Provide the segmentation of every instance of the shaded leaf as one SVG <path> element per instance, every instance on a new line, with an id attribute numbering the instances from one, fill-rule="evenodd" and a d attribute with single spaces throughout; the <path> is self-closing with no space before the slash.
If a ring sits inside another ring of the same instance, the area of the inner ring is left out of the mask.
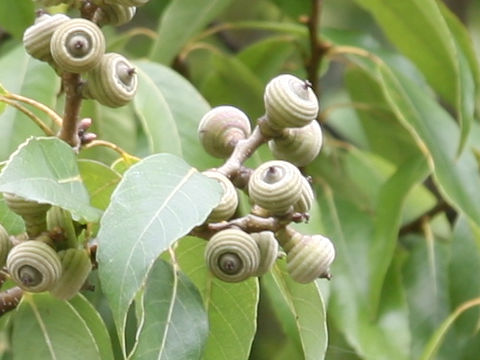
<path id="1" fill-rule="evenodd" d="M 463 211 L 474 221 L 480 224 L 480 193 L 476 190 L 480 188 L 477 164 L 473 154 L 467 151 L 457 157 L 458 140 L 460 136 L 458 127 L 450 116 L 432 99 L 407 80 L 396 76 L 384 64 L 379 64 L 379 72 L 381 76 L 383 89 L 393 110 L 399 119 L 416 140 L 420 149 L 428 149 L 430 166 L 433 168 L 435 180 L 443 194 L 450 203 Z"/>
<path id="2" fill-rule="evenodd" d="M 141 121 L 147 136 L 150 152 L 166 152 L 182 156 L 188 163 L 203 169 L 215 166 L 219 162 L 208 155 L 201 146 L 197 133 L 198 124 L 203 116 L 210 108 L 206 101 L 188 81 L 167 67 L 147 61 L 140 61 L 135 63 L 139 72 L 139 87 L 134 102 L 135 111 Z"/>
<path id="3" fill-rule="evenodd" d="M 2 84 L 9 92 L 26 96 L 53 108 L 56 103 L 57 95 L 59 88 L 59 79 L 49 65 L 34 59 L 26 53 L 22 46 L 18 46 L 6 54 L 0 57 L 0 77 Z M 22 113 L 11 107 L 8 107 L 0 116 L 0 134 L 2 134 L 2 140 L 0 143 L 0 160 L 4 160 L 28 137 L 34 135 L 44 135 L 40 129 L 35 125 L 31 119 L 27 117 Z M 52 124 L 51 120 L 47 119 L 43 113 L 39 116 L 48 124 Z"/>
<path id="4" fill-rule="evenodd" d="M 197 289 L 185 275 L 162 260 L 158 260 L 153 266 L 148 278 L 143 298 L 144 320 L 137 339 L 138 344 L 131 358 L 136 359 L 161 359 L 192 360 L 201 358 L 208 333 L 208 320 L 201 297 Z"/>
<path id="5" fill-rule="evenodd" d="M 259 290 L 257 278 L 253 278 L 237 283 L 227 283 L 217 279 L 207 270 L 204 258 L 205 241 L 195 238 L 188 237 L 181 240 L 176 250 L 177 260 L 181 268 L 197 287 L 203 298 L 204 305 L 208 312 L 209 334 L 203 358 L 205 360 L 244 360 L 248 357 L 256 328 L 257 307 Z"/>
<path id="6" fill-rule="evenodd" d="M 33 2 L 29 0 L 17 0 L 13 1 L 9 0 L 0 1 L 0 23 L 5 30 L 6 31 L 18 39 L 22 39 L 25 29 L 29 26 L 33 24 L 35 17 L 35 7 Z"/>
<path id="7" fill-rule="evenodd" d="M 37 202 L 46 203 L 58 206 L 71 212 L 76 219 L 82 219 L 86 221 L 97 221 L 101 211 L 90 206 L 88 193 L 81 179 L 76 160 L 75 154 L 71 147 L 57 138 L 30 138 L 14 152 L 0 174 L 0 191 L 12 193 Z"/>
<path id="8" fill-rule="evenodd" d="M 415 184 L 422 182 L 429 172 L 428 166 L 424 157 L 421 157 L 408 160 L 381 186 L 377 207 L 378 211 L 375 221 L 374 237 L 370 247 L 369 260 L 369 281 L 370 289 L 369 291 L 372 314 L 376 314 L 385 277 L 393 257 L 396 246 L 402 211 L 407 196 Z"/>
<path id="9" fill-rule="evenodd" d="M 305 284 L 300 284 L 291 279 L 286 270 L 286 262 L 283 260 L 277 262 L 272 274 L 276 283 L 289 306 L 291 311 L 294 315 L 296 325 L 298 330 L 304 353 L 304 359 L 310 359 L 314 360 L 324 358 L 327 349 L 328 337 L 326 323 L 326 315 L 322 297 L 316 282 Z"/>
<path id="10" fill-rule="evenodd" d="M 55 299 L 47 293 L 31 294 L 25 293 L 15 314 L 12 337 L 12 348 L 15 359 L 36 359 L 40 360 L 47 359 L 97 359 L 102 360 L 101 355 L 108 353 L 104 350 L 100 350 L 99 345 L 106 345 L 98 343 L 95 336 L 98 332 L 92 332 L 87 321 L 83 319 L 82 312 L 68 302 Z M 25 346 L 25 339 L 28 339 L 28 346 Z M 102 321 L 98 317 L 96 321 Z"/>
<path id="11" fill-rule="evenodd" d="M 89 194 L 91 203 L 95 207 L 102 210 L 105 210 L 109 204 L 111 195 L 121 179 L 121 175 L 102 163 L 92 160 L 80 159 L 78 162 L 79 171 L 85 186 Z"/>
<path id="12" fill-rule="evenodd" d="M 217 183 L 201 175 L 182 160 L 170 154 L 157 154 L 146 158 L 128 169 L 112 196 L 111 202 L 101 220 L 101 225 L 98 237 L 99 247 L 97 257 L 99 265 L 99 274 L 103 290 L 110 304 L 121 342 L 124 346 L 124 332 L 127 313 L 129 306 L 146 279 L 147 274 L 157 257 L 175 241 L 189 232 L 193 227 L 202 223 L 212 209 L 219 202 L 221 189 Z"/>
<path id="13" fill-rule="evenodd" d="M 194 35 L 210 22 L 223 10 L 231 3 L 231 0 L 198 0 L 194 2 L 187 0 L 177 0 L 170 3 L 163 13 L 157 30 L 158 36 L 152 47 L 150 59 L 167 65 L 171 63 L 175 57 L 190 39 Z"/>

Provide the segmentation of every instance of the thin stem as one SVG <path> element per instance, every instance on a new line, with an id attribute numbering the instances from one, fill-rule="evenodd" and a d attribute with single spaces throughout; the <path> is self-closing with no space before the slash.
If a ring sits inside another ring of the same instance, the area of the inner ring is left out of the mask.
<path id="1" fill-rule="evenodd" d="M 235 147 L 233 152 L 229 158 L 217 171 L 228 177 L 234 176 L 240 169 L 244 161 L 248 159 L 258 147 L 269 140 L 261 131 L 258 124 L 254 129 L 251 135 L 246 139 L 239 141 Z"/>
<path id="2" fill-rule="evenodd" d="M 63 86 L 66 94 L 65 101 L 64 116 L 62 125 L 58 137 L 66 142 L 74 148 L 78 148 L 80 144 L 80 140 L 78 134 L 78 125 L 79 113 L 82 100 L 82 97 L 78 90 L 81 79 L 79 74 L 69 73 L 64 73 L 62 76 Z"/>
<path id="3" fill-rule="evenodd" d="M 26 97 L 16 94 L 11 93 L 7 93 L 7 94 L 0 95 L 4 98 L 5 98 L 25 103 L 30 105 L 43 112 L 51 118 L 56 124 L 56 125 L 61 126 L 62 124 L 62 117 L 59 115 L 53 110 L 47 106 L 30 98 Z"/>
<path id="4" fill-rule="evenodd" d="M 6 98 L 4 96 L 0 96 L 0 101 L 5 103 L 13 107 L 22 112 L 32 120 L 35 124 L 41 128 L 44 133 L 48 136 L 53 136 L 54 134 L 53 130 L 52 130 L 38 117 L 32 112 L 26 108 L 14 101 Z"/>
<path id="5" fill-rule="evenodd" d="M 420 216 L 416 219 L 406 224 L 400 228 L 399 233 L 400 236 L 413 232 L 419 232 L 422 230 L 425 219 L 430 219 L 436 215 L 451 208 L 445 201 L 442 200 L 432 208 Z"/>
<path id="6" fill-rule="evenodd" d="M 311 0 L 311 14 L 307 21 L 307 25 L 309 34 L 310 52 L 310 56 L 307 62 L 306 67 L 308 78 L 312 86 L 313 91 L 318 95 L 318 81 L 321 62 L 327 50 L 327 48 L 320 40 L 318 35 L 319 33 L 321 14 L 322 10 L 323 0 Z"/>
<path id="7" fill-rule="evenodd" d="M 2 292 L 0 292 L 0 315 L 4 315 L 3 314 L 16 308 L 20 301 L 23 295 L 23 290 L 19 287 L 17 286 L 6 290 Z"/>
<path id="8" fill-rule="evenodd" d="M 125 161 L 129 163 L 133 163 L 139 161 L 139 160 L 140 159 L 135 156 L 130 154 L 119 146 L 115 144 L 105 140 L 95 140 L 91 142 L 82 147 L 85 149 L 87 149 L 99 146 L 107 147 L 120 154 Z"/>
<path id="9" fill-rule="evenodd" d="M 355 55 L 367 58 L 377 64 L 382 64 L 383 60 L 376 55 L 364 49 L 352 46 L 331 46 L 326 53 L 326 57 L 333 57 L 337 55 Z"/>

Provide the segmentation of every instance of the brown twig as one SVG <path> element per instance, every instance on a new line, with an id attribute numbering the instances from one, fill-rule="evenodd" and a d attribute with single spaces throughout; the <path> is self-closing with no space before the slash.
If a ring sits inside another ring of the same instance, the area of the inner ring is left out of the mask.
<path id="1" fill-rule="evenodd" d="M 66 142 L 74 148 L 78 148 L 80 144 L 80 140 L 78 134 L 78 127 L 79 113 L 82 100 L 82 97 L 78 90 L 81 82 L 80 74 L 68 73 L 64 73 L 62 76 L 62 83 L 66 95 L 63 122 L 58 137 Z"/>
<path id="2" fill-rule="evenodd" d="M 434 207 L 427 211 L 416 219 L 402 226 L 399 231 L 399 237 L 413 232 L 422 232 L 423 225 L 426 219 L 429 219 L 442 212 L 447 211 L 451 208 L 444 200 L 440 200 Z"/>
<path id="3" fill-rule="evenodd" d="M 0 292 L 0 315 L 4 315 L 3 314 L 16 308 L 20 301 L 23 295 L 23 290 L 19 287 L 17 286 L 6 290 L 2 292 Z"/>

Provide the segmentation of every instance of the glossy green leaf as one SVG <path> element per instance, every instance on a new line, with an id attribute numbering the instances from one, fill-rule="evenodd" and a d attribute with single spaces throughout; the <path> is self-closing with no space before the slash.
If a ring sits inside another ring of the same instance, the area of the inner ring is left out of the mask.
<path id="1" fill-rule="evenodd" d="M 419 358 L 427 342 L 433 333 L 450 312 L 450 307 L 448 293 L 448 275 L 447 271 L 449 244 L 437 241 L 433 236 L 424 237 L 412 235 L 403 239 L 409 251 L 408 257 L 403 266 L 403 281 L 406 292 L 409 309 L 409 319 L 411 336 L 411 358 Z M 435 359 L 442 360 L 448 360 L 456 357 L 458 344 L 453 333 L 450 333 L 440 355 Z"/>
<path id="2" fill-rule="evenodd" d="M 15 359 L 36 359 L 40 360 L 63 359 L 93 359 L 104 360 L 112 357 L 101 358 L 101 356 L 109 353 L 104 349 L 100 350 L 100 345 L 105 346 L 106 344 L 97 342 L 96 336 L 99 332 L 90 330 L 91 319 L 85 320 L 82 311 L 68 302 L 55 299 L 47 293 L 39 294 L 24 294 L 22 301 L 15 314 L 13 326 L 12 341 L 12 348 Z M 24 343 L 28 338 L 28 346 Z M 97 317 L 96 322 L 102 321 Z"/>
<path id="3" fill-rule="evenodd" d="M 59 89 L 59 79 L 51 68 L 46 63 L 35 60 L 24 51 L 23 47 L 20 46 L 15 48 L 6 54 L 0 57 L 0 76 L 1 82 L 5 89 L 12 93 L 19 94 L 31 98 L 53 108 L 56 103 L 57 95 Z M 2 134 L 2 141 L 0 141 L 0 160 L 4 160 L 28 137 L 34 135 L 44 135 L 40 129 L 35 125 L 31 119 L 27 117 L 22 113 L 11 107 L 7 107 L 5 111 L 0 115 L 0 134 Z M 52 123 L 43 113 L 37 113 L 48 124 Z"/>
<path id="4" fill-rule="evenodd" d="M 58 206 L 71 212 L 74 218 L 89 221 L 97 221 L 101 211 L 90 206 L 88 193 L 82 181 L 78 168 L 75 154 L 71 147 L 57 138 L 30 138 L 17 149 L 12 155 L 0 174 L 0 191 L 12 193 L 33 200 Z"/>
<path id="5" fill-rule="evenodd" d="M 198 124 L 203 115 L 210 109 L 209 105 L 193 86 L 181 76 L 165 66 L 146 61 L 135 62 L 139 75 L 139 86 L 137 94 L 134 100 L 135 111 L 141 121 L 148 140 L 150 152 L 166 152 L 182 156 L 186 161 L 194 166 L 204 169 L 218 165 L 218 161 L 206 154 L 199 141 L 197 132 Z"/>
<path id="6" fill-rule="evenodd" d="M 286 265 L 284 260 L 277 262 L 272 274 L 276 283 L 294 315 L 295 320 L 301 340 L 305 360 L 309 359 L 314 360 L 324 358 L 326 352 L 328 340 L 325 309 L 320 291 L 316 282 L 308 284 L 300 284 L 291 279 L 286 270 Z"/>
<path id="7" fill-rule="evenodd" d="M 35 8 L 34 3 L 30 0 L 4 0 L 0 2 L 0 23 L 5 30 L 16 38 L 18 39 L 22 39 L 25 29 L 29 26 L 33 24 L 35 17 Z"/>
<path id="8" fill-rule="evenodd" d="M 437 91 L 452 104 L 457 104 L 457 95 L 460 91 L 457 84 L 458 66 L 455 47 L 453 43 L 451 34 L 435 0 L 424 0 L 420 1 L 412 0 L 356 0 L 356 2 L 372 13 L 376 20 L 388 37 L 402 53 L 406 55 L 414 62 Z"/>
<path id="9" fill-rule="evenodd" d="M 111 341 L 108 331 L 102 318 L 94 307 L 86 298 L 81 295 L 78 295 L 68 301 L 68 302 L 82 318 L 96 342 L 100 355 L 100 359 L 105 360 L 115 359 L 114 358 Z"/>
<path id="10" fill-rule="evenodd" d="M 370 247 L 369 262 L 369 281 L 370 289 L 369 291 L 372 314 L 376 314 L 380 298 L 384 280 L 393 257 L 396 246 L 402 211 L 407 196 L 415 184 L 422 182 L 429 172 L 428 165 L 424 157 L 419 157 L 411 160 L 407 160 L 381 187 L 377 206 L 378 211 L 375 221 L 374 237 Z"/>
<path id="11" fill-rule="evenodd" d="M 153 45 L 150 56 L 151 60 L 169 65 L 175 57 L 190 39 L 206 25 L 212 21 L 223 10 L 231 3 L 231 0 L 198 0 L 193 3 L 188 0 L 177 0 L 170 3 L 163 13 L 157 31 L 158 37 Z"/>
<path id="12" fill-rule="evenodd" d="M 137 345 L 131 359 L 165 359 L 186 360 L 201 359 L 204 347 L 208 334 L 208 320 L 200 294 L 191 281 L 181 272 L 162 260 L 158 260 L 151 270 L 147 281 L 143 298 L 143 305 L 144 319 L 137 340 Z"/>
<path id="13" fill-rule="evenodd" d="M 325 227 L 325 234 L 334 242 L 336 250 L 336 258 L 332 266 L 331 294 L 329 301 L 328 314 L 337 330 L 341 332 L 351 347 L 363 358 L 380 358 L 405 360 L 410 358 L 409 353 L 410 333 L 407 320 L 407 310 L 404 296 L 400 283 L 400 276 L 397 263 L 391 266 L 385 282 L 389 288 L 382 292 L 382 304 L 376 319 L 372 319 L 369 314 L 368 294 L 367 289 L 368 284 L 367 275 L 369 266 L 368 259 L 369 249 L 374 230 L 373 218 L 361 208 L 341 196 L 334 195 L 331 188 L 326 184 L 317 189 L 317 196 L 322 210 L 322 222 Z"/>
<path id="14" fill-rule="evenodd" d="M 214 106 L 225 104 L 229 104 L 237 107 L 243 111 L 250 117 L 253 122 L 259 117 L 264 114 L 263 95 L 265 85 L 253 70 L 252 70 L 235 57 L 213 53 L 213 61 L 212 68 L 214 69 L 201 86 L 201 90 L 209 102 Z"/>
<path id="15" fill-rule="evenodd" d="M 205 308 L 207 309 L 209 326 L 209 334 L 203 358 L 205 360 L 243 360 L 248 358 L 256 329 L 257 306 L 259 293 L 258 282 L 255 277 L 238 283 L 227 283 L 213 277 L 207 270 L 204 258 L 205 241 L 195 238 L 188 237 L 179 242 L 176 252 L 177 260 L 182 270 L 198 288 L 202 296 Z"/>
<path id="16" fill-rule="evenodd" d="M 0 193 L 0 224 L 6 229 L 9 234 L 16 235 L 21 233 L 25 231 L 25 226 L 22 218 L 9 209 L 5 202 L 2 195 Z"/>
<path id="17" fill-rule="evenodd" d="M 458 140 L 460 139 L 460 130 L 451 117 L 428 95 L 419 90 L 415 85 L 405 79 L 397 77 L 385 65 L 379 64 L 379 72 L 382 78 L 382 87 L 392 108 L 399 119 L 410 132 L 417 142 L 421 149 L 428 149 L 430 164 L 434 172 L 435 178 L 443 194 L 454 206 L 463 211 L 474 221 L 480 224 L 480 193 L 476 190 L 480 188 L 480 180 L 478 176 L 476 161 L 472 153 L 466 151 L 457 157 Z"/>
<path id="18" fill-rule="evenodd" d="M 103 290 L 109 302 L 122 344 L 128 307 L 145 281 L 146 277 L 156 258 L 175 241 L 189 232 L 193 227 L 202 223 L 219 200 L 221 191 L 217 183 L 201 175 L 182 160 L 170 154 L 157 154 L 146 158 L 129 168 L 112 195 L 111 202 L 104 214 L 98 236 L 99 247 L 97 258 L 99 265 L 99 274 Z"/>
<path id="19" fill-rule="evenodd" d="M 121 179 L 121 175 L 102 163 L 93 160 L 81 159 L 78 162 L 79 171 L 85 186 L 89 194 L 92 206 L 102 210 L 105 210 L 109 204 L 111 195 Z"/>

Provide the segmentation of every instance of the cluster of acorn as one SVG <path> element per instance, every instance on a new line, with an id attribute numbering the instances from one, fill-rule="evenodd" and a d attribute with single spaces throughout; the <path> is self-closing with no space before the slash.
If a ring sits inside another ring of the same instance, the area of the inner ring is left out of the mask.
<path id="1" fill-rule="evenodd" d="M 4 227 L 0 224 L 0 267 L 5 266 L 12 280 L 22 289 L 29 292 L 41 292 L 48 291 L 54 296 L 60 299 L 70 299 L 78 293 L 84 284 L 92 268 L 92 264 L 89 252 L 83 247 L 78 239 L 71 216 L 68 212 L 58 207 L 52 207 L 48 204 L 42 204 L 5 192 L 3 196 L 8 207 L 24 220 L 26 231 L 25 237 L 10 237 Z"/>
<path id="2" fill-rule="evenodd" d="M 260 224 L 252 232 L 237 226 L 238 222 L 230 221 L 231 226 L 219 230 L 208 241 L 204 255 L 210 271 L 219 279 L 230 282 L 242 281 L 249 277 L 262 275 L 272 267 L 279 255 L 279 247 L 283 248 L 287 258 L 287 270 L 293 279 L 301 283 L 308 283 L 320 277 L 330 278 L 329 268 L 335 257 L 335 250 L 331 240 L 321 235 L 303 235 L 288 224 L 295 212 L 307 216 L 314 200 L 314 193 L 309 181 L 304 177 L 298 167 L 303 167 L 315 159 L 322 147 L 322 131 L 316 119 L 318 114 L 318 101 L 308 82 L 303 81 L 292 75 L 284 74 L 276 77 L 267 84 L 264 96 L 266 112 L 252 133 L 249 119 L 245 113 L 233 106 L 220 106 L 212 109 L 201 119 L 198 130 L 201 143 L 207 152 L 213 156 L 226 159 L 225 164 L 219 168 L 207 170 L 203 174 L 216 180 L 222 185 L 224 192 L 219 205 L 213 209 L 206 221 L 207 227 L 219 222 L 228 222 L 235 213 L 238 205 L 238 196 L 235 182 L 247 193 L 252 205 L 251 214 L 265 218 L 283 219 L 284 223 L 273 231 L 262 231 Z M 266 141 L 276 160 L 265 162 L 254 170 L 243 167 L 242 163 L 253 150 L 240 150 L 240 144 L 248 142 L 254 137 L 258 139 L 246 146 L 256 146 Z M 242 181 L 237 181 L 238 176 L 243 177 Z"/>
<path id="3" fill-rule="evenodd" d="M 134 66 L 123 56 L 116 53 L 106 53 L 105 38 L 100 28 L 104 25 L 121 25 L 131 21 L 136 11 L 136 6 L 145 4 L 148 0 L 92 0 L 79 2 L 79 6 L 90 7 L 90 19 L 78 18 L 73 19 L 64 14 L 50 15 L 41 11 L 34 24 L 25 31 L 23 38 L 24 47 L 31 56 L 42 61 L 46 61 L 60 74 L 66 73 L 81 74 L 84 80 L 80 91 L 83 97 L 94 99 L 104 105 L 111 107 L 118 107 L 124 105 L 133 99 L 137 86 L 137 78 Z M 65 3 L 75 5 L 75 1 L 42 0 L 42 5 L 49 6 Z"/>

